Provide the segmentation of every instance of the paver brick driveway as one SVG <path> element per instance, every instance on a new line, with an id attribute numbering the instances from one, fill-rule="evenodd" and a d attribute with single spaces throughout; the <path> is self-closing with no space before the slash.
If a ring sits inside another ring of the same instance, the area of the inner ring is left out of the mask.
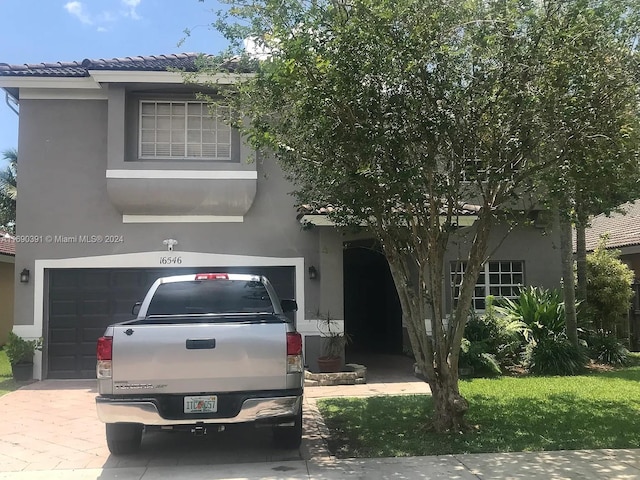
<path id="1" fill-rule="evenodd" d="M 96 386 L 93 380 L 48 380 L 30 385 L 0 398 L 0 471 L 69 469 L 210 464 L 296 460 L 302 459 L 300 451 L 279 450 L 273 447 L 270 428 L 257 429 L 249 425 L 229 426 L 225 432 L 210 434 L 204 437 L 194 437 L 187 433 L 152 432 L 144 435 L 141 451 L 134 455 L 118 457 L 112 456 L 107 449 L 103 424 L 98 420 L 95 407 Z"/>

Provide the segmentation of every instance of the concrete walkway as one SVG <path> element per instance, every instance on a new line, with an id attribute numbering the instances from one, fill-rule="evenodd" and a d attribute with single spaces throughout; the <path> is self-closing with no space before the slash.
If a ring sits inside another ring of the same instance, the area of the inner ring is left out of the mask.
<path id="1" fill-rule="evenodd" d="M 464 455 L 397 458 L 333 460 L 297 460 L 288 462 L 204 465 L 128 467 L 93 469 L 6 472 L 0 473 L 0 479 L 5 480 L 198 480 L 208 479 L 243 480 L 278 479 L 282 480 L 379 479 L 443 479 L 476 479 L 568 479 L 601 480 L 605 479 L 626 480 L 640 478 L 640 450 L 597 450 L 591 451 Z"/>
<path id="2" fill-rule="evenodd" d="M 104 426 L 95 418 L 95 381 L 61 381 L 49 380 L 30 385 L 0 398 L 0 480 L 86 480 L 245 479 L 469 479 L 640 479 L 640 450 L 611 450 L 494 454 L 455 455 L 425 457 L 336 460 L 327 450 L 325 440 L 327 432 L 316 407 L 317 398 L 339 396 L 365 396 L 389 394 L 417 394 L 429 392 L 427 384 L 416 380 L 333 387 L 309 387 L 305 389 L 304 440 L 299 451 L 284 451 L 273 448 L 269 430 L 234 428 L 207 438 L 197 438 L 187 435 L 161 433 L 145 435 L 140 454 L 118 457 L 109 455 L 104 437 Z"/>

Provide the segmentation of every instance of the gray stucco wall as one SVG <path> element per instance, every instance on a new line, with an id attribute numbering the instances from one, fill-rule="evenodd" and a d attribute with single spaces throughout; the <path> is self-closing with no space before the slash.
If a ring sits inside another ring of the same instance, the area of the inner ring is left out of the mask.
<path id="1" fill-rule="evenodd" d="M 524 261 L 524 278 L 526 286 L 543 286 L 547 288 L 559 288 L 561 279 L 561 265 L 558 230 L 545 230 L 531 226 L 514 228 L 511 232 L 507 225 L 496 225 L 491 232 L 487 255 L 492 260 Z M 449 276 L 451 262 L 467 257 L 474 232 L 474 228 L 467 228 L 451 238 L 445 261 L 445 273 Z M 445 289 L 447 309 L 451 309 L 451 290 L 446 282 Z"/>
<path id="2" fill-rule="evenodd" d="M 531 226 L 516 227 L 512 231 L 508 226 L 499 224 L 494 226 L 491 232 L 487 253 L 490 260 L 498 260 L 523 261 L 525 272 L 525 284 L 533 286 L 543 286 L 547 288 L 559 288 L 561 279 L 561 265 L 559 245 L 559 233 L 557 229 L 549 229 L 545 230 Z M 444 272 L 446 276 L 443 280 L 444 284 L 445 306 L 447 311 L 451 311 L 451 290 L 449 286 L 449 275 L 451 263 L 461 259 L 466 259 L 475 231 L 474 227 L 466 227 L 451 235 L 444 261 Z M 371 238 L 369 234 L 365 232 L 354 234 L 345 234 L 342 240 L 346 242 Z"/>
<path id="3" fill-rule="evenodd" d="M 54 259 L 166 250 L 162 239 L 173 238 L 179 241 L 176 251 L 279 257 L 304 257 L 306 265 L 320 265 L 319 250 L 319 234 L 317 230 L 303 231 L 297 220 L 292 197 L 288 194 L 292 189 L 273 159 L 260 157 L 256 163 L 258 178 L 257 196 L 242 223 L 163 223 L 123 224 L 121 215 L 108 198 L 105 174 L 107 167 L 107 102 L 99 100 L 22 100 L 20 106 L 19 148 L 20 156 L 20 198 L 17 209 L 17 235 L 24 236 L 122 235 L 123 243 L 69 244 L 42 241 L 38 243 L 21 243 L 17 246 L 16 269 L 30 268 L 33 272 L 35 259 Z M 33 321 L 33 281 L 16 289 L 15 304 L 15 324 L 30 325 Z M 309 280 L 305 273 L 306 312 L 318 311 L 320 282 Z"/>

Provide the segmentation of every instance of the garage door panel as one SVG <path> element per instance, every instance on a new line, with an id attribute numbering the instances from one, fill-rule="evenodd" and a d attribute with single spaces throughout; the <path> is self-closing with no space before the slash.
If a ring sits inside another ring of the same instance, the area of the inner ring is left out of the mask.
<path id="1" fill-rule="evenodd" d="M 89 289 L 99 288 L 108 289 L 110 286 L 111 271 L 109 270 L 102 271 L 98 270 L 83 270 L 81 275 L 82 283 L 82 288 L 91 288 Z"/>
<path id="2" fill-rule="evenodd" d="M 90 378 L 95 377 L 96 361 L 95 354 L 86 354 L 81 357 L 81 371 L 90 373 Z M 86 377 L 83 373 L 83 378 L 87 378 Z"/>
<path id="3" fill-rule="evenodd" d="M 127 312 L 131 317 L 132 315 L 131 311 L 136 303 L 143 301 L 137 297 L 132 297 L 125 299 L 114 299 L 112 303 L 113 303 L 112 307 L 114 312 L 121 312 L 119 313 Z"/>
<path id="4" fill-rule="evenodd" d="M 132 270 L 115 271 L 111 277 L 111 286 L 115 288 L 121 288 L 126 289 L 137 288 L 141 286 L 141 283 L 147 276 L 138 271 Z"/>
<path id="5" fill-rule="evenodd" d="M 49 369 L 57 372 L 64 371 L 72 371 L 76 370 L 76 359 L 75 355 L 63 355 L 62 354 L 52 357 L 49 361 Z"/>
<path id="6" fill-rule="evenodd" d="M 95 354 L 95 347 L 96 347 L 95 343 L 96 339 L 102 336 L 105 331 L 105 327 L 99 326 L 94 328 L 88 327 L 79 329 L 80 333 L 80 338 L 82 342 L 86 342 L 90 343 L 93 342 L 92 347 Z"/>
<path id="7" fill-rule="evenodd" d="M 55 270 L 56 279 L 56 283 L 55 288 L 62 290 L 68 290 L 77 289 L 80 285 L 80 275 L 79 271 L 75 270 Z"/>
<path id="8" fill-rule="evenodd" d="M 80 312 L 83 316 L 100 315 L 108 315 L 110 308 L 110 302 L 106 299 L 94 299 L 81 302 L 79 306 L 80 306 Z"/>
<path id="9" fill-rule="evenodd" d="M 60 327 L 50 329 L 49 342 L 57 344 L 68 343 L 72 344 L 76 342 L 77 331 L 75 327 L 69 328 L 58 328 Z"/>
<path id="10" fill-rule="evenodd" d="M 67 315 L 77 315 L 77 302 L 74 300 L 69 299 L 69 300 L 60 299 L 50 303 L 50 316 L 55 318 L 56 317 L 61 317 Z"/>

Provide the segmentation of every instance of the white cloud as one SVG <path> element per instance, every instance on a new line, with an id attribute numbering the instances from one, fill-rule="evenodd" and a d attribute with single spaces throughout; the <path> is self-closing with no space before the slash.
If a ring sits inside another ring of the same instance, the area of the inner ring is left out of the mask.
<path id="1" fill-rule="evenodd" d="M 125 16 L 128 16 L 136 20 L 141 18 L 137 12 L 136 13 L 136 9 L 141 2 L 141 0 L 121 0 L 121 2 L 124 6 L 128 8 L 127 13 L 126 11 Z"/>
<path id="2" fill-rule="evenodd" d="M 77 18 L 82 24 L 89 25 L 95 25 L 98 32 L 104 32 L 108 31 L 111 25 L 119 20 L 126 18 L 137 20 L 141 18 L 136 9 L 137 9 L 142 0 L 114 0 L 112 8 L 104 10 L 99 13 L 89 11 L 86 4 L 77 0 L 67 2 L 64 6 L 65 10 L 71 15 Z M 116 6 L 119 1 L 120 7 Z"/>
<path id="3" fill-rule="evenodd" d="M 68 13 L 77 18 L 84 24 L 90 25 L 94 23 L 93 22 L 90 16 L 86 11 L 84 6 L 81 2 L 77 1 L 70 1 L 64 5 L 64 7 Z"/>
<path id="4" fill-rule="evenodd" d="M 272 57 L 273 49 L 269 47 L 262 41 L 261 41 L 255 37 L 248 37 L 243 40 L 245 50 L 250 57 L 259 60 L 266 60 Z"/>

